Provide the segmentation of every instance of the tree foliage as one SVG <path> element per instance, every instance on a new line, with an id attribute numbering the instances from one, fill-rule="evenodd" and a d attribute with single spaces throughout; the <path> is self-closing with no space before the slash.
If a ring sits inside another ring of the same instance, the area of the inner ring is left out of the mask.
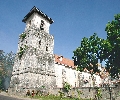
<path id="1" fill-rule="evenodd" d="M 108 41 L 110 46 L 108 46 L 106 47 L 110 50 L 108 50 L 108 55 L 109 53 L 107 64 L 106 63 L 107 68 L 109 71 L 111 75 L 112 76 L 116 78 L 118 77 L 118 73 L 120 73 L 120 60 L 119 62 L 120 55 L 120 51 L 119 53 L 120 47 L 120 14 L 118 14 L 114 16 L 115 18 L 116 19 L 110 22 L 108 22 L 108 24 L 106 26 L 105 30 L 107 33 L 107 41 Z"/>
<path id="2" fill-rule="evenodd" d="M 81 46 L 79 47 L 74 51 L 73 50 L 74 55 L 73 60 L 74 58 L 75 65 L 78 65 L 78 70 L 82 71 L 85 69 L 83 68 L 87 68 L 90 72 L 90 70 L 93 70 L 94 74 L 95 72 L 99 72 L 97 65 L 98 61 L 99 58 L 101 63 L 102 62 L 104 58 L 104 53 L 102 52 L 103 48 L 103 42 L 105 42 L 105 40 L 98 37 L 96 33 L 95 33 L 91 36 L 89 37 L 91 38 L 88 38 L 84 37 L 81 42 Z"/>
<path id="3" fill-rule="evenodd" d="M 81 44 L 74 52 L 73 50 L 74 55 L 73 57 L 75 65 L 79 66 L 78 67 L 78 70 L 83 71 L 84 68 L 86 68 L 90 71 L 92 69 L 94 73 L 97 72 L 99 72 L 98 68 L 96 64 L 98 63 L 98 60 L 100 60 L 99 64 L 100 62 L 101 64 L 103 60 L 104 61 L 106 62 L 106 68 L 108 72 L 109 72 L 112 77 L 116 78 L 120 75 L 117 73 L 120 73 L 120 60 L 119 62 L 120 55 L 120 51 L 119 53 L 120 47 L 120 14 L 118 14 L 114 16 L 115 18 L 116 19 L 112 21 L 107 23 L 105 30 L 107 33 L 107 38 L 105 39 L 99 38 L 95 32 L 93 35 L 88 38 L 84 37 L 81 42 Z"/>
<path id="4" fill-rule="evenodd" d="M 2 50 L 0 50 L 0 89 L 4 88 L 4 83 L 5 77 L 11 77 L 12 73 L 12 69 L 13 67 L 15 54 L 12 52 L 11 52 L 7 54 L 4 54 L 6 53 Z"/>

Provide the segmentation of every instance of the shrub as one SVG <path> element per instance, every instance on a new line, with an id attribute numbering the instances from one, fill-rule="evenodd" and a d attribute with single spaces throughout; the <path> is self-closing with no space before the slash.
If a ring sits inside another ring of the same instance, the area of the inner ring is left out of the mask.
<path id="1" fill-rule="evenodd" d="M 28 90 L 26 94 L 26 96 L 30 96 L 30 90 Z"/>
<path id="2" fill-rule="evenodd" d="M 99 99 L 102 98 L 102 92 L 100 88 L 96 88 L 96 93 L 95 97 Z"/>
<path id="3" fill-rule="evenodd" d="M 23 41 L 26 36 L 26 33 L 22 33 L 20 36 L 20 37 Z"/>
<path id="4" fill-rule="evenodd" d="M 83 92 L 77 89 L 78 97 L 80 100 L 81 98 L 81 96 L 79 95 L 83 94 Z"/>
<path id="5" fill-rule="evenodd" d="M 64 92 L 58 91 L 59 95 L 60 93 L 60 98 L 64 98 L 62 97 L 65 96 Z"/>
<path id="6" fill-rule="evenodd" d="M 63 86 L 63 88 L 66 92 L 70 92 L 69 91 L 71 88 L 70 84 L 66 82 L 65 82 Z"/>
<path id="7" fill-rule="evenodd" d="M 25 45 L 23 49 L 23 47 L 20 47 L 20 50 L 18 54 L 19 59 L 21 59 L 21 58 L 25 51 L 28 47 Z"/>

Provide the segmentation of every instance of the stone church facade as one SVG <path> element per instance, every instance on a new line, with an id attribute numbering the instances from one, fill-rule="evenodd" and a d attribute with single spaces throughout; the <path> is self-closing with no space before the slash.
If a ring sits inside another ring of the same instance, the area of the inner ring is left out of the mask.
<path id="1" fill-rule="evenodd" d="M 20 91 L 18 92 L 29 89 L 40 89 L 44 87 L 48 90 L 46 91 L 53 90 L 53 88 L 62 88 L 64 82 L 68 82 L 71 86 L 72 87 L 93 87 L 93 81 L 90 73 L 86 71 L 82 72 L 76 71 L 76 66 L 74 66 L 74 62 L 73 61 L 63 57 L 64 56 L 60 56 L 53 54 L 54 44 L 54 38 L 49 32 L 50 25 L 54 22 L 53 20 L 37 8 L 35 7 L 33 7 L 27 15 L 26 15 L 22 21 L 25 23 L 26 23 L 25 31 L 19 36 L 18 48 L 14 63 L 12 75 L 10 85 L 9 92 Z M 99 75 L 94 75 L 100 80 L 96 82 L 97 86 L 99 86 L 102 82 L 101 77 L 100 79 Z M 87 79 L 87 83 L 86 81 Z"/>
<path id="2" fill-rule="evenodd" d="M 49 33 L 49 28 L 50 26 L 53 22 L 54 21 L 36 7 L 33 7 L 30 11 L 24 18 L 22 21 L 27 24 L 24 32 L 21 35 L 20 33 L 19 39 L 18 48 L 14 63 L 12 76 L 11 78 L 10 87 L 13 91 L 17 89 L 17 90 L 21 91 L 20 89 L 26 89 L 41 88 L 39 87 L 44 86 L 48 89 L 52 89 L 56 84 L 55 77 L 54 58 L 53 50 L 54 46 L 54 40 L 53 36 Z"/>

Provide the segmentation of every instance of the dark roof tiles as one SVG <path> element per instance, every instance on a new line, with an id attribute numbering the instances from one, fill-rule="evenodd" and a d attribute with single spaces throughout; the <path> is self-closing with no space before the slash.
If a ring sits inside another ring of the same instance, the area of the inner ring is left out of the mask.
<path id="1" fill-rule="evenodd" d="M 22 22 L 26 22 L 27 19 L 35 12 L 42 16 L 44 18 L 48 20 L 51 25 L 54 21 L 49 17 L 37 8 L 34 6 L 30 11 L 24 18 L 22 21 Z"/>

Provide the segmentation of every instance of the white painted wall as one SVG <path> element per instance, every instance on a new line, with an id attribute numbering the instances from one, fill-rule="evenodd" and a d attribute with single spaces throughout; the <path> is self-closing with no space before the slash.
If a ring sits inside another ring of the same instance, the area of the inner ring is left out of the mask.
<path id="1" fill-rule="evenodd" d="M 65 67 L 66 71 L 66 79 L 69 84 L 73 87 L 75 87 L 75 83 L 77 87 L 77 71 L 74 69 L 67 67 Z"/>
<path id="2" fill-rule="evenodd" d="M 67 67 L 66 67 L 63 65 L 59 64 L 55 64 L 55 69 L 56 81 L 56 85 L 58 88 L 62 88 L 63 86 L 62 82 L 63 84 L 63 80 L 62 76 L 63 78 L 62 71 L 63 70 L 65 70 L 66 73 L 65 74 L 66 78 L 65 81 L 69 83 L 72 87 L 75 87 L 75 82 L 77 87 L 77 71 L 74 69 Z"/>
<path id="3" fill-rule="evenodd" d="M 95 74 L 93 75 L 95 79 L 95 86 L 100 87 L 101 83 L 102 85 L 102 80 L 100 76 Z"/>
<path id="4" fill-rule="evenodd" d="M 59 64 L 55 64 L 55 69 L 56 81 L 56 85 L 58 88 L 62 88 L 63 86 L 62 82 L 63 82 L 62 76 L 63 78 L 62 71 L 64 69 L 66 73 L 65 77 L 66 77 L 65 81 L 69 83 L 72 87 L 75 87 L 75 83 L 77 88 L 78 86 L 79 88 L 79 84 L 82 84 L 82 87 L 93 87 L 94 81 L 92 79 L 94 76 L 95 80 L 95 86 L 99 87 L 102 83 L 102 80 L 100 76 L 99 75 L 95 75 L 95 73 L 92 77 L 91 74 L 88 72 L 82 72 L 76 71 L 76 70 L 69 67 L 65 67 L 64 65 Z M 81 83 L 78 82 L 79 78 L 78 80 L 78 73 L 80 73 L 80 79 Z M 85 83 L 84 81 L 87 81 L 85 80 L 89 81 Z"/>
<path id="5" fill-rule="evenodd" d="M 55 70 L 56 82 L 56 87 L 61 88 L 63 87 L 62 80 L 62 69 L 64 69 L 64 66 L 57 64 L 55 64 Z"/>
<path id="6" fill-rule="evenodd" d="M 81 74 L 81 81 L 83 85 L 81 86 L 84 87 L 93 87 L 93 84 L 91 74 L 87 72 L 80 72 Z M 86 81 L 87 81 L 87 82 L 86 83 Z"/>
<path id="7" fill-rule="evenodd" d="M 42 19 L 44 22 L 44 30 L 46 33 L 50 33 L 49 32 L 50 23 L 44 18 L 37 13 L 33 13 L 27 20 L 26 22 L 26 26 L 25 30 L 27 30 L 30 26 L 29 22 L 31 19 L 31 26 L 33 24 L 37 27 L 35 28 L 40 28 L 41 22 Z"/>

